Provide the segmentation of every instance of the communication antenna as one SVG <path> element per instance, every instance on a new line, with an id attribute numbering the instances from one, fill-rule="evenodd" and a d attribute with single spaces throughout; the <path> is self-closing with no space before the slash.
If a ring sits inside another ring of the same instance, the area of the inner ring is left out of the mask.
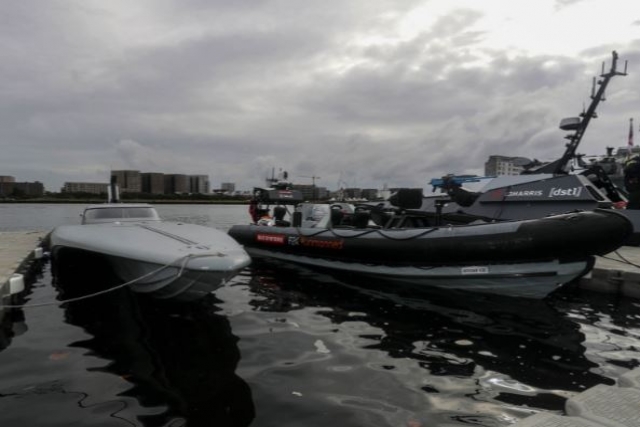
<path id="1" fill-rule="evenodd" d="M 566 146 L 565 152 L 561 158 L 547 166 L 538 170 L 539 173 L 548 172 L 552 172 L 547 168 L 552 167 L 554 174 L 566 174 L 568 165 L 571 159 L 575 157 L 576 150 L 592 118 L 597 118 L 596 109 L 600 101 L 604 101 L 606 88 L 611 78 L 618 75 L 627 76 L 627 61 L 625 61 L 624 72 L 617 71 L 617 67 L 618 55 L 616 51 L 612 51 L 612 56 L 611 69 L 605 73 L 605 62 L 602 63 L 602 71 L 599 79 L 593 78 L 592 83 L 591 97 L 592 101 L 586 111 L 579 115 L 583 118 L 570 127 L 562 128 L 566 130 L 574 130 L 574 133 L 566 136 L 570 141 Z"/>

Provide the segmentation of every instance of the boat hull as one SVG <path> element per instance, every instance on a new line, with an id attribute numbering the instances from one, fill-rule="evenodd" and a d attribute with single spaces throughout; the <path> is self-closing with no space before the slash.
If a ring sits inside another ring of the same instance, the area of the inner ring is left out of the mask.
<path id="1" fill-rule="evenodd" d="M 79 274 L 92 274 L 82 264 L 88 260 L 99 261 L 100 265 L 108 267 L 120 282 L 127 283 L 134 292 L 164 299 L 191 300 L 199 299 L 220 287 L 250 263 L 250 257 L 236 242 L 224 233 L 215 229 L 192 224 L 171 223 L 158 221 L 147 223 L 112 223 L 89 225 L 58 226 L 50 235 L 51 252 L 56 274 L 68 276 L 75 271 Z M 95 267 L 97 262 L 88 262 Z"/>
<path id="2" fill-rule="evenodd" d="M 229 234 L 242 244 L 251 256 L 278 260 L 339 271 L 454 289 L 461 289 L 533 298 L 542 298 L 562 284 L 569 282 L 588 272 L 593 264 L 593 256 L 608 253 L 621 246 L 632 230 L 632 226 L 624 216 L 608 211 L 590 211 L 531 220 L 472 225 L 406 229 L 330 229 L 275 227 L 249 225 L 232 227 Z"/>
<path id="3" fill-rule="evenodd" d="M 452 290 L 496 294 L 514 297 L 538 299 L 542 299 L 562 285 L 582 276 L 590 271 L 594 263 L 593 257 L 578 261 L 560 263 L 556 260 L 523 263 L 444 266 L 427 268 L 349 263 L 319 258 L 279 253 L 256 248 L 246 248 L 250 255 L 257 258 L 271 259 L 339 272 L 369 276 L 383 280 L 435 287 Z"/>

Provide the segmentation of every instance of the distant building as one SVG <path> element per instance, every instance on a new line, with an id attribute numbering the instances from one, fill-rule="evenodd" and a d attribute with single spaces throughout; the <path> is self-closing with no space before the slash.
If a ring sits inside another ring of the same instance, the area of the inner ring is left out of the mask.
<path id="1" fill-rule="evenodd" d="M 379 191 L 376 189 L 362 189 L 361 193 L 362 197 L 363 198 L 367 200 L 375 200 L 379 198 Z"/>
<path id="2" fill-rule="evenodd" d="M 329 193 L 326 187 L 321 187 L 312 185 L 308 185 L 294 184 L 292 188 L 301 192 L 302 196 L 305 200 L 321 200 L 329 198 Z"/>
<path id="3" fill-rule="evenodd" d="M 210 188 L 209 177 L 206 175 L 189 175 L 190 185 L 190 192 L 198 194 L 209 194 Z"/>
<path id="4" fill-rule="evenodd" d="M 0 183 L 11 183 L 15 182 L 15 177 L 11 176 L 0 176 Z"/>
<path id="5" fill-rule="evenodd" d="M 235 187 L 236 189 L 235 183 L 229 182 L 223 182 L 221 185 L 221 190 L 227 194 L 231 194 L 235 193 Z"/>
<path id="6" fill-rule="evenodd" d="M 324 200 L 330 198 L 330 191 L 325 187 L 316 186 L 316 194 L 317 200 Z"/>
<path id="7" fill-rule="evenodd" d="M 190 181 L 188 175 L 180 174 L 166 174 L 165 177 L 165 194 L 186 194 L 190 192 Z"/>
<path id="8" fill-rule="evenodd" d="M 361 199 L 362 197 L 362 190 L 359 188 L 346 188 L 342 190 L 345 198 L 348 199 Z"/>
<path id="9" fill-rule="evenodd" d="M 311 200 L 316 199 L 315 192 L 314 193 L 315 187 L 311 185 L 294 184 L 292 187 L 294 189 L 300 191 L 300 192 L 305 200 Z"/>
<path id="10" fill-rule="evenodd" d="M 44 195 L 44 187 L 41 182 L 35 181 L 37 182 L 0 182 L 0 197 L 29 196 L 38 197 Z"/>
<path id="11" fill-rule="evenodd" d="M 165 175 L 162 173 L 147 172 L 149 173 L 141 173 L 141 182 L 142 186 L 141 190 L 143 193 L 156 194 L 165 194 Z"/>
<path id="12" fill-rule="evenodd" d="M 65 182 L 61 190 L 62 193 L 76 193 L 80 192 L 94 194 L 105 194 L 108 192 L 108 188 L 109 184 L 105 183 L 85 182 Z"/>
<path id="13" fill-rule="evenodd" d="M 117 183 L 121 192 L 156 194 L 173 194 L 178 193 L 182 194 L 195 193 L 207 194 L 210 192 L 209 177 L 205 175 L 167 174 L 156 172 L 141 172 L 137 170 L 111 170 L 111 176 L 116 178 Z"/>
<path id="14" fill-rule="evenodd" d="M 140 193 L 142 190 L 141 180 L 141 176 L 140 171 L 136 170 L 111 170 L 111 176 L 114 177 L 115 176 L 117 180 L 117 184 L 119 188 L 120 192 L 125 192 Z"/>
<path id="15" fill-rule="evenodd" d="M 531 162 L 530 160 L 522 157 L 511 157 L 496 155 L 491 155 L 485 164 L 485 176 L 512 175 L 519 175 L 524 169 L 524 165 Z"/>

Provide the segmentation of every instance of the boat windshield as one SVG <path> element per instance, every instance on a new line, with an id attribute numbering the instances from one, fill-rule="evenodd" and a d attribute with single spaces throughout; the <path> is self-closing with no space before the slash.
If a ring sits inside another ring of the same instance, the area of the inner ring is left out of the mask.
<path id="1" fill-rule="evenodd" d="M 102 207 L 98 208 L 90 208 L 85 211 L 83 217 L 83 224 L 128 220 L 158 220 L 160 219 L 156 211 L 153 207 Z"/>

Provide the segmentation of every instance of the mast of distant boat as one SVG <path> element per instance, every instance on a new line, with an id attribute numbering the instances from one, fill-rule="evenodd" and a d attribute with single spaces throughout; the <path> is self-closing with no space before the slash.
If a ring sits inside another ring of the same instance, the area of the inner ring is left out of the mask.
<path id="1" fill-rule="evenodd" d="M 573 121 L 566 121 L 570 124 L 561 125 L 561 129 L 566 130 L 574 130 L 574 133 L 566 136 L 570 142 L 566 144 L 566 150 L 561 158 L 537 169 L 533 173 L 543 173 L 564 174 L 569 173 L 568 167 L 569 163 L 576 155 L 576 150 L 592 118 L 597 118 L 596 109 L 600 101 L 605 101 L 605 91 L 607 86 L 612 78 L 617 75 L 627 76 L 627 61 L 625 61 L 624 72 L 617 72 L 618 53 L 613 50 L 611 67 L 609 72 L 605 73 L 605 63 L 602 64 L 601 80 L 596 81 L 595 77 L 593 78 L 592 91 L 590 96 L 592 100 L 587 110 L 580 114 L 581 119 L 577 118 Z M 596 83 L 599 87 L 596 93 Z"/>

